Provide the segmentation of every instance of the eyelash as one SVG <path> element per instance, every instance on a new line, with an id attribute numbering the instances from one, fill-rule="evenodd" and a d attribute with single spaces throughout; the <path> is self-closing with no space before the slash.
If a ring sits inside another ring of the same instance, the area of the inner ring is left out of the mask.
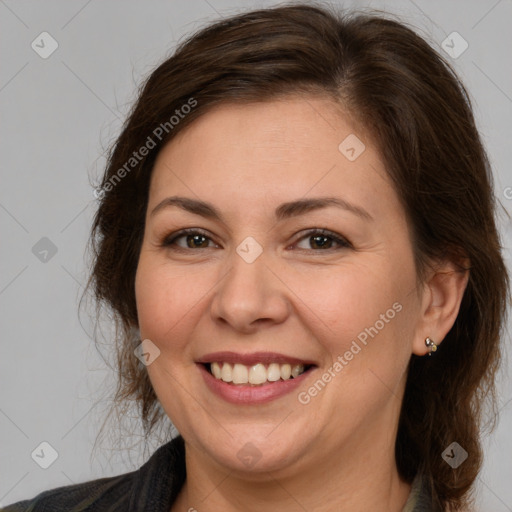
<path id="1" fill-rule="evenodd" d="M 331 239 L 334 243 L 338 244 L 339 248 L 317 249 L 309 249 L 310 250 L 316 252 L 328 252 L 348 248 L 352 248 L 352 244 L 348 240 L 333 232 L 325 229 L 310 229 L 303 233 L 302 235 L 295 243 L 314 236 L 323 236 Z M 201 235 L 211 241 L 211 239 L 208 233 L 198 228 L 188 228 L 164 237 L 160 245 L 165 248 L 178 251 L 188 251 L 195 250 L 192 248 L 184 248 L 176 245 L 176 241 L 182 237 L 189 235 Z M 198 248 L 196 249 L 209 249 L 210 247 Z M 303 251 L 308 249 L 299 249 Z"/>

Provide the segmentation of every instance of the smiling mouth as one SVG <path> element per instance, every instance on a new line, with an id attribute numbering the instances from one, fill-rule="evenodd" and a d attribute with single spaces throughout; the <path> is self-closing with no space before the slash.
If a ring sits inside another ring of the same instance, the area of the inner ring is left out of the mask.
<path id="1" fill-rule="evenodd" d="M 314 365 L 294 364 L 284 363 L 286 364 L 272 363 L 268 364 L 258 363 L 248 366 L 243 364 L 237 363 L 232 364 L 227 362 L 214 362 L 210 363 L 205 363 L 204 366 L 209 373 L 216 379 L 234 385 L 246 385 L 259 386 L 287 380 L 294 379 L 298 377 L 314 367 Z"/>

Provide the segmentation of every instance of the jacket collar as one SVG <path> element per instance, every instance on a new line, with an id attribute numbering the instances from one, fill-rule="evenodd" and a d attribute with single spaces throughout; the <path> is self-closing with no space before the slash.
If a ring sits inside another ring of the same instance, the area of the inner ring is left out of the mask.
<path id="1" fill-rule="evenodd" d="M 160 447 L 138 471 L 134 472 L 133 482 L 129 504 L 128 512 L 136 512 L 142 510 L 150 510 L 154 512 L 169 512 L 171 506 L 178 496 L 186 477 L 185 460 L 185 450 L 183 438 L 180 436 Z"/>

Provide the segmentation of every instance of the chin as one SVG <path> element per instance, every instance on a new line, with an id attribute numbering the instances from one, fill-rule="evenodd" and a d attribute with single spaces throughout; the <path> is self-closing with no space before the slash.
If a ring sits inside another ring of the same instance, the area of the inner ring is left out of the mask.
<path id="1" fill-rule="evenodd" d="M 202 443 L 202 448 L 215 462 L 228 470 L 243 473 L 245 478 L 252 476 L 257 479 L 269 472 L 282 472 L 302 458 L 307 449 L 304 437 L 300 432 L 290 432 L 289 428 L 279 434 L 271 432 L 277 428 L 275 424 L 271 426 L 267 424 L 260 429 L 253 426 L 249 429 L 240 428 L 234 432 L 232 438 L 222 429 L 216 429 L 222 431 L 222 439 L 216 439 L 217 436 L 208 435 L 207 441 Z M 232 426 L 228 431 L 233 432 Z"/>

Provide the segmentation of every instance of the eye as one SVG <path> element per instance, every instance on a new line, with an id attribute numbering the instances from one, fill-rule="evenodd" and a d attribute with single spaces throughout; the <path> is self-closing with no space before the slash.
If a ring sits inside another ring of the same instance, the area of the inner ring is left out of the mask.
<path id="1" fill-rule="evenodd" d="M 312 250 L 316 252 L 348 248 L 353 247 L 345 238 L 333 232 L 323 229 L 312 229 L 302 234 L 303 235 L 294 246 L 301 250 Z M 161 246 L 178 250 L 199 249 L 218 248 L 219 246 L 213 242 L 208 233 L 196 228 L 190 228 L 181 230 L 166 237 L 161 241 Z"/>
<path id="2" fill-rule="evenodd" d="M 173 247 L 180 249 L 204 249 L 214 247 L 210 245 L 211 239 L 207 234 L 201 230 L 191 228 L 182 230 L 167 237 L 162 241 L 161 245 L 164 247 Z M 215 244 L 216 247 L 219 247 Z"/>
<path id="3" fill-rule="evenodd" d="M 352 247 L 348 241 L 339 235 L 330 231 L 323 229 L 314 229 L 309 231 L 299 239 L 299 243 L 295 245 L 301 250 L 313 250 L 317 251 L 322 250 L 326 251 L 328 250 L 346 248 Z M 300 247 L 300 243 L 304 243 L 310 247 Z"/>

